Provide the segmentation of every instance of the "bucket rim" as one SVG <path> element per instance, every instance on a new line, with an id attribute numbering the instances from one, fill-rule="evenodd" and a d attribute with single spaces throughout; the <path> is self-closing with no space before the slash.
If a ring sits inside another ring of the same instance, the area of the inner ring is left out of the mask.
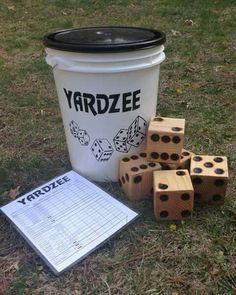
<path id="1" fill-rule="evenodd" d="M 91 27 L 85 27 L 60 30 L 46 34 L 43 39 L 43 43 L 45 47 L 64 51 L 74 52 L 99 53 L 104 53 L 123 52 L 134 51 L 159 46 L 165 43 L 166 39 L 165 33 L 160 30 L 140 27 L 128 26 L 95 26 Z M 90 40 L 94 37 L 94 41 Z"/>

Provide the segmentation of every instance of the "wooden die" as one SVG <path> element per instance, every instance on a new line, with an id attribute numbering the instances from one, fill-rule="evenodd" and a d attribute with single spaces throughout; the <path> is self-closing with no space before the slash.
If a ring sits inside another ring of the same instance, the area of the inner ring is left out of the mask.
<path id="1" fill-rule="evenodd" d="M 150 122 L 148 129 L 147 142 L 147 148 L 148 160 L 158 162 L 178 164 L 181 159 L 181 154 L 183 147 L 184 137 L 185 123 L 185 119 L 181 119 L 162 117 L 153 117 Z"/>
<path id="2" fill-rule="evenodd" d="M 191 217 L 193 209 L 194 192 L 190 176 L 188 170 L 171 170 L 167 171 L 160 171 L 154 172 L 154 182 L 153 186 L 154 192 L 154 213 L 157 219 L 166 220 L 178 220 L 187 218 Z"/>
<path id="3" fill-rule="evenodd" d="M 227 158 L 222 156 L 212 156 L 200 155 L 192 156 L 191 161 L 190 173 L 195 193 L 195 199 L 197 202 L 201 202 L 205 203 L 210 202 L 216 204 L 220 204 L 224 202 L 227 186 L 229 176 L 228 175 L 228 171 Z"/>
<path id="4" fill-rule="evenodd" d="M 126 156 L 119 158 L 119 183 L 125 194 L 129 199 L 136 200 L 149 197 L 153 195 L 153 171 L 157 170 L 161 170 L 161 164 L 152 162 L 147 162 L 147 156 L 146 152 L 139 152 L 141 153 L 134 154 L 130 156 Z"/>

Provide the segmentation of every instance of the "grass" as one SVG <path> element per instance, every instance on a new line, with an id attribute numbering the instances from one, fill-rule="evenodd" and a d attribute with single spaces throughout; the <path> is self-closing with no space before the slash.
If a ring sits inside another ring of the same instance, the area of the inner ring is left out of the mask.
<path id="1" fill-rule="evenodd" d="M 0 105 L 0 182 L 1 204 L 7 203 L 10 199 L 8 192 L 20 185 L 20 192 L 23 193 L 70 169 L 63 128 L 52 74 L 44 59 L 45 55 L 41 39 L 45 33 L 63 28 L 102 25 L 128 25 L 158 28 L 167 33 L 166 53 L 167 57 L 161 68 L 159 99 L 156 112 L 164 116 L 185 117 L 187 121 L 186 142 L 188 148 L 198 153 L 220 154 L 228 157 L 231 177 L 225 204 L 219 207 L 207 206 L 196 206 L 192 221 L 163 223 L 158 222 L 154 219 L 151 201 L 127 202 L 117 185 L 106 184 L 105 189 L 115 195 L 130 206 L 143 214 L 141 218 L 82 262 L 59 277 L 55 277 L 34 252 L 5 219 L 1 215 L 1 286 L 3 294 L 145 294 L 149 295 L 166 294 L 236 294 L 236 237 L 235 232 L 236 218 L 235 145 L 236 141 L 235 126 L 236 102 L 234 92 L 235 75 L 233 69 L 235 62 L 234 56 L 233 30 L 235 11 L 234 0 L 200 0 L 196 1 L 180 0 L 170 1 L 166 0 L 144 1 L 133 0 L 119 1 L 97 0 L 83 1 L 68 0 L 38 1 L 8 0 L 0 5 L 0 29 L 1 35 L 0 56 L 0 78 L 1 82 Z M 176 224 L 176 231 L 171 231 L 171 224 Z"/>

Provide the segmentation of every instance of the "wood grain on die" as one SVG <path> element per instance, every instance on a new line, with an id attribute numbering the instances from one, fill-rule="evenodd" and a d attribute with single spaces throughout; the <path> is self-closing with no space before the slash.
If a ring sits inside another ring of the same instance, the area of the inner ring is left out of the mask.
<path id="1" fill-rule="evenodd" d="M 211 177 L 228 178 L 228 172 L 227 157 L 221 156 L 196 155 L 191 157 L 191 165 L 190 172 L 191 176 L 204 176 Z"/>
<path id="2" fill-rule="evenodd" d="M 179 164 L 172 164 L 164 163 L 160 163 L 162 167 L 162 170 L 169 170 L 184 169 L 188 169 L 190 172 L 190 161 L 192 156 L 195 155 L 194 153 L 188 150 L 182 148 L 181 157 Z"/>
<path id="3" fill-rule="evenodd" d="M 185 119 L 181 119 L 161 117 L 153 117 L 149 123 L 147 141 L 147 146 L 148 160 L 152 160 L 157 162 L 174 163 L 179 163 L 181 159 L 181 154 L 183 146 L 184 139 Z"/>
<path id="4" fill-rule="evenodd" d="M 123 190 L 126 196 L 130 199 L 134 199 L 136 200 L 149 197 L 153 194 L 153 171 L 157 170 L 161 170 L 161 164 L 152 162 L 147 162 L 147 155 L 145 151 L 132 155 L 119 158 L 119 183 Z"/>
<path id="5" fill-rule="evenodd" d="M 195 199 L 197 202 L 204 203 L 222 204 L 224 201 L 226 193 L 228 180 L 228 171 L 227 158 L 223 156 L 214 156 L 196 155 L 191 157 L 191 162 L 190 173 L 195 192 Z"/>
<path id="6" fill-rule="evenodd" d="M 182 219 L 191 217 L 192 212 L 193 208 L 193 195 L 194 193 L 193 188 L 188 170 L 172 170 L 168 171 L 158 171 L 154 172 L 154 213 L 157 219 L 175 220 Z"/>

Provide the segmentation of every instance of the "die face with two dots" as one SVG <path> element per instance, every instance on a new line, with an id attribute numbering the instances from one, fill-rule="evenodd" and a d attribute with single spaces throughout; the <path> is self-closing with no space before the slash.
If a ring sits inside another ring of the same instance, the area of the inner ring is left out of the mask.
<path id="1" fill-rule="evenodd" d="M 223 204 L 225 196 L 229 177 L 228 172 L 227 158 L 223 156 L 212 156 L 200 155 L 196 155 L 191 158 L 191 162 L 190 173 L 195 193 L 195 200 L 198 202 L 204 203 Z"/>
<path id="2" fill-rule="evenodd" d="M 148 128 L 147 145 L 148 160 L 152 161 L 177 164 L 181 161 L 181 155 L 183 147 L 184 139 L 185 119 L 181 119 L 162 117 L 153 117 L 151 120 Z"/>
<path id="3" fill-rule="evenodd" d="M 188 150 L 184 149 L 182 149 L 181 158 L 179 164 L 175 164 L 161 163 L 163 171 L 164 170 L 169 170 L 184 169 L 188 169 L 186 170 L 190 171 L 190 161 L 192 156 L 195 155 L 194 153 Z"/>
<path id="4" fill-rule="evenodd" d="M 153 171 L 161 170 L 161 166 L 159 163 L 151 162 L 147 162 L 147 155 L 145 151 L 129 156 L 124 156 L 119 158 L 119 183 L 122 189 L 127 197 L 132 200 L 137 200 L 145 198 L 151 197 L 153 193 Z"/>
<path id="5" fill-rule="evenodd" d="M 154 213 L 157 219 L 162 220 L 178 220 L 185 219 L 191 217 L 193 209 L 194 193 L 193 188 L 188 170 L 184 169 L 182 170 L 178 170 L 160 171 L 154 172 L 154 182 L 153 186 L 154 190 Z"/>

